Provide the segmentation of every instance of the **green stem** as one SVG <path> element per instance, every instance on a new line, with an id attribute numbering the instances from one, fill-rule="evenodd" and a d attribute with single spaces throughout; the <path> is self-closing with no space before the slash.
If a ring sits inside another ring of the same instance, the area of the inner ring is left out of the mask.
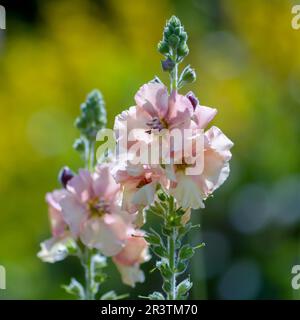
<path id="1" fill-rule="evenodd" d="M 87 166 L 90 171 L 93 171 L 94 167 L 94 160 L 95 156 L 94 152 L 95 146 L 95 142 L 93 141 L 89 141 L 88 144 L 88 153 L 87 162 Z"/>
<path id="2" fill-rule="evenodd" d="M 178 64 L 176 63 L 173 70 L 172 70 L 170 75 L 171 77 L 171 90 L 175 90 L 175 91 L 177 90 L 178 76 Z"/>
<path id="3" fill-rule="evenodd" d="M 170 269 L 172 273 L 172 275 L 170 279 L 170 284 L 171 288 L 167 298 L 170 300 L 176 300 L 177 296 L 176 287 L 177 287 L 176 278 L 176 258 L 177 260 L 176 253 L 176 248 L 177 228 L 172 226 L 172 230 L 171 235 L 168 236 L 168 251 L 169 261 L 168 261 Z M 175 217 L 174 216 L 174 199 L 171 195 L 169 203 L 169 218 Z"/>
<path id="4" fill-rule="evenodd" d="M 83 265 L 85 270 L 85 299 L 88 300 L 94 300 L 95 298 L 93 287 L 94 287 L 94 273 L 92 261 L 92 258 L 93 254 L 91 249 L 85 248 Z"/>
<path id="5" fill-rule="evenodd" d="M 176 289 L 177 284 L 176 283 L 176 271 L 175 273 L 176 265 L 176 229 L 177 228 L 173 227 L 172 234 L 168 239 L 169 246 L 168 244 L 169 250 L 169 264 L 170 268 L 172 271 L 172 275 L 170 283 L 171 287 L 170 293 L 168 298 L 170 299 L 168 300 L 176 300 L 177 296 Z"/>

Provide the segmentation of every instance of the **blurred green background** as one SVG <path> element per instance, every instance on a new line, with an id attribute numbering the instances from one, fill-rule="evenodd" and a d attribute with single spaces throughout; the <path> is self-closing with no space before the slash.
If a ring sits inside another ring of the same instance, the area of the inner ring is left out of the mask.
<path id="1" fill-rule="evenodd" d="M 162 75 L 160 64 L 161 56 L 155 51 L 166 19 L 175 14 L 181 19 L 189 35 L 190 56 L 185 60 L 197 69 L 198 81 L 190 87 L 198 96 L 202 104 L 217 107 L 219 112 L 214 121 L 235 143 L 231 165 L 232 171 L 228 182 L 207 201 L 205 210 L 193 214 L 193 221 L 201 223 L 201 230 L 193 233 L 191 241 L 205 240 L 207 246 L 197 253 L 190 268 L 194 284 L 191 299 L 275 299 L 300 298 L 300 293 L 291 287 L 291 269 L 294 264 L 300 264 L 300 138 L 300 32 L 291 28 L 291 7 L 297 1 L 279 0 L 253 0 L 249 1 L 227 0 L 151 0 L 103 0 L 17 1 L 0 2 L 7 10 L 7 29 L 0 32 L 0 173 L 0 263 L 7 269 L 7 290 L 0 290 L 0 299 L 59 299 L 70 298 L 59 286 L 73 276 L 81 277 L 81 270 L 76 260 L 71 259 L 52 265 L 42 263 L 36 256 L 40 242 L 50 236 L 46 205 L 44 201 L 45 193 L 58 187 L 57 173 L 64 164 L 75 170 L 83 164 L 71 146 L 77 135 L 73 122 L 86 95 L 92 88 L 100 88 L 106 101 L 110 128 L 117 113 L 133 104 L 133 96 L 140 86 L 157 75 L 167 81 L 166 75 Z M 153 272 L 148 276 L 146 282 L 131 289 L 121 284 L 118 272 L 112 266 L 110 276 L 103 290 L 114 289 L 119 293 L 130 292 L 131 299 L 160 288 L 159 273 Z M 146 271 L 152 268 L 153 261 L 143 266 Z"/>

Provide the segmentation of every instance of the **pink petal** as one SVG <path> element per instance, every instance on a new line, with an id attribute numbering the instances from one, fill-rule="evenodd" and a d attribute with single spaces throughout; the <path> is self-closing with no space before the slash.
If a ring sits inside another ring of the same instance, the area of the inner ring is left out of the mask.
<path id="1" fill-rule="evenodd" d="M 168 109 L 168 113 L 166 117 L 166 120 L 169 126 L 169 129 L 174 128 L 190 127 L 189 126 L 190 122 L 193 111 L 193 108 L 190 102 L 187 97 L 179 94 L 175 91 L 173 91 L 169 99 Z"/>
<path id="2" fill-rule="evenodd" d="M 217 113 L 217 109 L 204 106 L 198 105 L 195 110 L 193 117 L 193 119 L 199 129 L 204 129 L 208 124 L 214 118 Z"/>
<path id="3" fill-rule="evenodd" d="M 112 168 L 110 165 L 106 164 L 101 164 L 96 167 L 96 171 L 93 176 L 93 189 L 95 196 L 113 201 L 113 200 L 116 195 L 120 190 L 120 185 L 116 183 L 116 182 L 112 175 Z"/>
<path id="4" fill-rule="evenodd" d="M 101 251 L 104 255 L 108 256 L 112 256 L 117 254 L 121 251 L 125 244 L 125 241 L 128 235 L 127 232 L 127 226 L 124 222 L 121 217 L 113 214 L 105 214 L 103 217 L 88 219 L 82 226 L 80 238 L 84 244 L 91 248 L 95 248 Z"/>
<path id="5" fill-rule="evenodd" d="M 89 171 L 85 169 L 80 169 L 78 175 L 75 176 L 68 182 L 67 186 L 67 190 L 68 190 L 76 195 L 80 201 L 85 202 L 94 197 L 93 190 L 93 181 L 91 175 Z"/>
<path id="6" fill-rule="evenodd" d="M 155 117 L 164 118 L 168 110 L 168 91 L 166 87 L 162 84 L 156 83 L 149 83 L 142 86 L 136 94 L 135 99 L 137 106 L 144 109 L 151 117 Z"/>
<path id="7" fill-rule="evenodd" d="M 80 227 L 83 220 L 87 218 L 88 213 L 85 204 L 80 203 L 78 199 L 75 194 L 69 193 L 65 195 L 65 196 L 60 202 L 60 204 L 62 208 L 62 215 L 64 219 L 68 225 L 73 235 L 76 237 L 79 235 Z"/>

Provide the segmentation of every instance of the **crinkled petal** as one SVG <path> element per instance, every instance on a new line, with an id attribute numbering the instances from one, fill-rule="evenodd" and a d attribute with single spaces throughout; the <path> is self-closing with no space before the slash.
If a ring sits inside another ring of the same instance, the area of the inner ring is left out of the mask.
<path id="1" fill-rule="evenodd" d="M 193 209 L 204 208 L 203 197 L 201 191 L 196 183 L 191 178 L 191 176 L 187 176 L 184 172 L 178 172 L 176 178 L 177 182 L 175 187 L 170 190 L 171 192 L 174 196 L 178 203 L 178 204 L 184 208 L 191 208 Z"/>
<path id="2" fill-rule="evenodd" d="M 80 169 L 78 173 L 78 175 L 74 176 L 67 184 L 67 190 L 68 190 L 76 195 L 81 202 L 85 202 L 94 197 L 93 188 L 93 180 L 91 174 L 88 170 L 84 169 Z"/>
<path id="3" fill-rule="evenodd" d="M 76 237 L 79 235 L 80 228 L 82 221 L 83 221 L 87 218 L 88 214 L 86 206 L 86 204 L 79 202 L 78 198 L 73 194 L 69 192 L 65 196 L 60 202 L 60 203 L 62 210 L 62 215 L 64 219 L 68 225 L 73 235 Z"/>
<path id="4" fill-rule="evenodd" d="M 45 241 L 40 244 L 41 248 L 40 252 L 38 253 L 38 257 L 43 261 L 45 262 L 52 263 L 63 260 L 69 255 L 68 247 L 74 247 L 77 245 L 76 244 L 72 237 L 67 236 L 63 238 L 52 238 Z"/>
<path id="5" fill-rule="evenodd" d="M 187 97 L 179 94 L 175 91 L 173 91 L 169 99 L 168 113 L 166 117 L 166 122 L 168 123 L 169 129 L 176 128 L 188 128 L 190 125 L 191 117 L 193 113 L 193 108 L 190 102 Z"/>
<path id="6" fill-rule="evenodd" d="M 80 236 L 82 242 L 87 246 L 91 248 L 95 248 L 101 251 L 104 255 L 109 256 L 113 256 L 119 253 L 125 245 L 125 241 L 128 235 L 128 230 L 127 226 L 120 216 L 113 214 L 106 214 L 102 217 L 98 217 L 92 218 L 83 223 Z"/>
<path id="7" fill-rule="evenodd" d="M 194 112 L 193 119 L 195 121 L 196 125 L 197 128 L 201 129 L 205 129 L 209 122 L 214 118 L 217 113 L 217 109 L 204 106 L 198 105 L 195 110 Z"/>
<path id="8" fill-rule="evenodd" d="M 135 100 L 138 107 L 142 108 L 152 117 L 164 118 L 167 113 L 168 109 L 168 91 L 166 87 L 162 84 L 158 83 L 147 83 L 140 88 L 135 97 Z"/>
<path id="9" fill-rule="evenodd" d="M 116 183 L 116 182 L 112 175 L 112 168 L 110 165 L 106 164 L 102 164 L 98 166 L 97 166 L 95 172 L 93 176 L 93 189 L 95 196 L 110 200 L 112 201 L 120 190 L 120 185 Z"/>
<path id="10" fill-rule="evenodd" d="M 61 211 L 62 211 L 61 207 L 59 203 L 62 198 L 64 197 L 67 191 L 65 190 L 56 190 L 51 193 L 47 193 L 46 196 L 46 200 L 48 204 L 48 213 L 50 221 L 52 234 L 55 238 L 56 237 L 62 236 L 66 229 L 67 225 L 62 215 Z"/>
<path id="11" fill-rule="evenodd" d="M 137 233 L 136 231 L 135 234 L 134 234 L 127 239 L 125 247 L 114 257 L 114 261 L 115 261 L 120 264 L 128 266 L 133 266 L 131 265 L 139 264 L 147 260 L 148 256 L 147 250 L 148 248 L 148 244 L 143 236 L 142 232 Z"/>
<path id="12" fill-rule="evenodd" d="M 145 276 L 142 270 L 141 271 L 139 265 L 129 266 L 124 265 L 116 263 L 116 265 L 121 275 L 121 276 L 123 283 L 129 286 L 134 287 L 137 282 L 139 282 L 141 283 L 145 281 Z"/>

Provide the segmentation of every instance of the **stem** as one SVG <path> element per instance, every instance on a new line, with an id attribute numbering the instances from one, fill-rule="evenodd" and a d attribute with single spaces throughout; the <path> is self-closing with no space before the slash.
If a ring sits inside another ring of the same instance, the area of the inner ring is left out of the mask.
<path id="1" fill-rule="evenodd" d="M 170 283 L 171 289 L 169 294 L 168 292 L 168 299 L 171 300 L 176 300 L 177 296 L 176 287 L 177 286 L 176 279 L 176 258 L 177 260 L 176 253 L 176 247 L 177 229 L 176 227 L 172 227 L 172 231 L 170 236 L 169 234 L 167 241 L 168 241 L 168 250 L 169 260 L 168 262 L 172 275 L 170 279 Z M 169 202 L 169 214 L 168 212 L 169 218 L 175 217 L 174 216 L 174 199 L 171 195 Z"/>
<path id="2" fill-rule="evenodd" d="M 85 299 L 88 300 L 93 300 L 95 299 L 94 286 L 95 286 L 94 279 L 94 266 L 92 262 L 93 253 L 91 249 L 90 249 L 86 247 L 84 249 L 82 263 L 83 266 L 85 271 Z M 94 141 L 92 141 L 88 140 L 87 142 L 86 140 L 85 161 L 85 166 L 89 169 L 87 170 L 92 171 L 94 166 L 94 147 L 95 145 Z"/>
<path id="3" fill-rule="evenodd" d="M 171 291 L 168 297 L 170 301 L 171 300 L 176 300 L 177 295 L 176 288 L 176 274 L 175 270 L 176 266 L 176 228 L 174 227 L 173 226 L 172 235 L 168 237 L 169 257 L 169 264 L 170 268 L 172 271 L 172 275 L 170 285 L 171 283 Z"/>
<path id="4" fill-rule="evenodd" d="M 173 90 L 177 91 L 178 77 L 178 64 L 179 63 L 175 62 L 175 65 L 173 69 L 170 73 L 171 83 L 171 91 Z M 175 61 L 177 61 L 177 56 L 175 52 L 172 56 L 172 60 Z"/>
<path id="5" fill-rule="evenodd" d="M 92 259 L 93 253 L 92 255 L 92 250 L 85 248 L 83 265 L 85 270 L 85 299 L 88 300 L 94 300 L 95 298 L 93 287 L 94 287 L 94 273 Z"/>
<path id="6" fill-rule="evenodd" d="M 93 171 L 94 165 L 94 160 L 95 154 L 94 156 L 95 142 L 93 141 L 88 141 L 87 146 L 87 166 L 90 171 Z"/>
<path id="7" fill-rule="evenodd" d="M 171 79 L 171 90 L 175 90 L 175 91 L 177 90 L 178 76 L 178 64 L 176 63 L 173 70 L 172 70 L 170 75 Z"/>

